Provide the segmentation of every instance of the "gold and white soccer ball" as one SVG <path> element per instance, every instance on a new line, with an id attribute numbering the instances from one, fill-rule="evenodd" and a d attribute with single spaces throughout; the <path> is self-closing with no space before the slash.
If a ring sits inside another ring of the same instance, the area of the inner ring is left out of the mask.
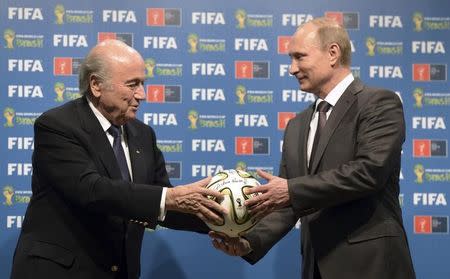
<path id="1" fill-rule="evenodd" d="M 224 195 L 224 199 L 219 203 L 228 210 L 228 214 L 224 218 L 224 223 L 219 225 L 208 223 L 207 224 L 212 230 L 224 233 L 231 237 L 238 237 L 241 233 L 251 229 L 257 222 L 255 218 L 251 217 L 248 213 L 246 206 L 244 206 L 244 201 L 258 194 L 244 195 L 244 189 L 261 185 L 255 178 L 246 172 L 240 170 L 228 169 L 220 172 L 213 176 L 210 182 L 206 187 L 220 192 Z"/>

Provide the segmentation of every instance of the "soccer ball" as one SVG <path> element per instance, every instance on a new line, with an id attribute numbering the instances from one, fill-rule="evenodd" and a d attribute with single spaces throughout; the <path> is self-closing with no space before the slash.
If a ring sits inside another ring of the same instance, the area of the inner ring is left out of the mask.
<path id="1" fill-rule="evenodd" d="M 219 203 L 228 210 L 228 214 L 224 218 L 224 223 L 219 225 L 208 223 L 207 224 L 212 230 L 224 233 L 231 237 L 237 237 L 241 233 L 250 229 L 257 223 L 255 218 L 251 217 L 248 213 L 247 209 L 244 205 L 244 201 L 258 194 L 252 194 L 248 195 L 244 194 L 244 189 L 257 186 L 261 185 L 255 178 L 246 172 L 240 170 L 228 169 L 220 172 L 213 176 L 210 182 L 206 187 L 220 192 L 224 195 L 224 199 Z"/>

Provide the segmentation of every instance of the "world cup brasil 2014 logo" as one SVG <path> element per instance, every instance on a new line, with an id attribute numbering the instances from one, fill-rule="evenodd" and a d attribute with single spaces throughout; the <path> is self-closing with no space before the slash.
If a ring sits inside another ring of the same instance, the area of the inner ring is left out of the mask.
<path id="1" fill-rule="evenodd" d="M 4 30 L 4 39 L 6 43 L 5 48 L 9 49 L 13 49 L 14 47 L 14 43 L 15 35 L 16 35 L 15 31 L 9 28 Z"/>
<path id="2" fill-rule="evenodd" d="M 195 130 L 199 127 L 197 127 L 198 117 L 198 112 L 195 110 L 190 110 L 188 113 L 188 119 L 190 123 L 189 128 L 190 129 Z"/>
<path id="3" fill-rule="evenodd" d="M 14 194 L 14 190 L 12 186 L 5 186 L 3 189 L 3 195 L 5 198 L 4 206 L 5 205 L 9 206 L 13 205 L 12 199 Z"/>
<path id="4" fill-rule="evenodd" d="M 6 127 L 14 127 L 14 123 L 13 120 L 15 116 L 15 110 L 13 108 L 9 107 L 8 107 L 4 109 L 4 116 L 6 120 L 6 121 L 4 125 Z"/>

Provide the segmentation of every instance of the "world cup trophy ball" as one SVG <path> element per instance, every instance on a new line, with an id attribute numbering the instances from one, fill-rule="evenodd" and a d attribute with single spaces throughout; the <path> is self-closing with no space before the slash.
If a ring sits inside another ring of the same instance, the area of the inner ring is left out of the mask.
<path id="1" fill-rule="evenodd" d="M 244 203 L 245 199 L 246 200 L 258 194 L 254 194 L 246 195 L 243 191 L 247 188 L 255 187 L 260 185 L 257 179 L 256 179 L 247 172 L 240 170 L 228 169 L 220 172 L 213 176 L 210 182 L 206 187 L 220 192 L 224 195 L 224 199 L 219 204 L 228 210 L 228 214 L 224 216 L 224 222 L 220 225 L 208 223 L 207 224 L 212 230 L 224 233 L 231 237 L 237 237 L 242 233 L 252 228 L 257 222 L 255 218 L 250 216 Z"/>

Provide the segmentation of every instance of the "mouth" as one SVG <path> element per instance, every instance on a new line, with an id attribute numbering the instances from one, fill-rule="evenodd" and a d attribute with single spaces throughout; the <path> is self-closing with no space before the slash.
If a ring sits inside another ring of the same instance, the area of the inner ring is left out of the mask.
<path id="1" fill-rule="evenodd" d="M 296 77 L 297 79 L 300 83 L 306 79 L 308 78 L 305 76 L 298 76 Z"/>

